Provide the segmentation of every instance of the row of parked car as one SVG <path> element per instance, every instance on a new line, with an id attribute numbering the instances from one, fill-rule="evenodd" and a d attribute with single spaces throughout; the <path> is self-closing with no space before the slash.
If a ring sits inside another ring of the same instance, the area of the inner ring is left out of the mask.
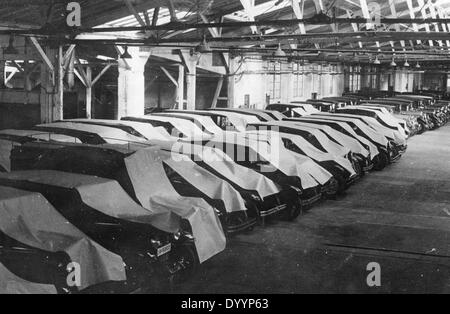
<path id="1" fill-rule="evenodd" d="M 364 103 L 351 95 L 340 99 L 271 105 L 265 110 L 237 109 L 217 109 L 190 111 L 166 110 L 139 117 L 126 117 L 119 121 L 82 119 L 66 120 L 37 126 L 28 130 L 1 130 L 0 138 L 0 292 L 38 292 L 71 293 L 99 291 L 104 292 L 125 292 L 151 288 L 166 281 L 182 281 L 201 264 L 225 249 L 228 237 L 239 232 L 249 232 L 257 225 L 264 226 L 267 219 L 293 220 L 322 199 L 336 199 L 369 171 L 381 171 L 396 161 L 405 153 L 411 129 L 407 123 L 391 114 L 391 109 L 383 104 Z M 440 103 L 426 103 L 429 108 Z M 350 105 L 345 99 L 355 99 Z"/>

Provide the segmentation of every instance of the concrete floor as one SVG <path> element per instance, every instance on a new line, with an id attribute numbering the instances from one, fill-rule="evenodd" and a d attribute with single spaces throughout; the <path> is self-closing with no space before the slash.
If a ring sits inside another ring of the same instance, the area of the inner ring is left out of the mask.
<path id="1" fill-rule="evenodd" d="M 379 293 L 450 293 L 450 126 L 410 139 L 408 152 L 398 163 L 381 172 L 370 174 L 349 190 L 346 197 L 336 201 L 327 201 L 320 204 L 293 223 L 275 222 L 265 228 L 258 228 L 251 233 L 237 236 L 229 241 L 228 249 L 204 264 L 193 279 L 175 288 L 174 293 Z M 369 288 L 366 283 L 368 272 L 365 267 L 373 261 L 381 265 L 381 287 Z"/>

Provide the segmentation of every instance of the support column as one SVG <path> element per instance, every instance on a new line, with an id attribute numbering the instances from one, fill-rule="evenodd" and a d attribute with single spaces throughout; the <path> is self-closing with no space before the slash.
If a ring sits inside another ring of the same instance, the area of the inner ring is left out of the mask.
<path id="1" fill-rule="evenodd" d="M 0 60 L 0 89 L 3 88 L 4 88 L 5 84 L 5 63 L 7 63 L 3 60 Z"/>
<path id="2" fill-rule="evenodd" d="M 119 119 L 126 116 L 141 116 L 145 114 L 145 66 L 151 54 L 151 50 L 143 47 L 129 47 L 128 51 L 132 58 L 130 59 L 123 59 L 119 58 L 118 96 L 117 118 Z"/>
<path id="3" fill-rule="evenodd" d="M 192 67 L 189 73 L 188 72 L 186 78 L 187 88 L 187 110 L 195 110 L 196 108 L 196 79 L 197 73 L 196 66 Z"/>
<path id="4" fill-rule="evenodd" d="M 86 69 L 86 77 L 87 81 L 86 88 L 86 117 L 87 119 L 91 119 L 93 115 L 92 100 L 92 91 L 93 87 L 92 86 L 92 69 L 89 65 Z"/>
<path id="5" fill-rule="evenodd" d="M 61 62 L 63 62 L 62 48 L 56 49 L 45 48 L 45 54 L 49 62 L 55 67 L 51 70 L 46 62 L 41 63 L 41 94 L 40 98 L 41 110 L 41 123 L 49 123 L 54 121 L 63 119 L 63 74 Z"/>
<path id="6" fill-rule="evenodd" d="M 229 60 L 229 65 L 230 73 L 228 76 L 228 104 L 228 108 L 235 108 L 235 74 L 234 76 L 236 69 L 236 58 L 231 54 L 230 53 Z"/>
<path id="7" fill-rule="evenodd" d="M 177 95 L 178 109 L 180 110 L 184 110 L 184 92 L 185 72 L 185 68 L 184 66 L 180 64 L 179 67 L 178 84 L 177 91 Z"/>

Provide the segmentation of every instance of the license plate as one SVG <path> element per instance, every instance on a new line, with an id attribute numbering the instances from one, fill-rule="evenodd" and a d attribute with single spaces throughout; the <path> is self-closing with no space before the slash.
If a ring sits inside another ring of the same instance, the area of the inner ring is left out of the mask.
<path id="1" fill-rule="evenodd" d="M 157 256 L 159 257 L 168 253 L 171 251 L 171 245 L 170 243 L 166 245 L 157 249 Z"/>

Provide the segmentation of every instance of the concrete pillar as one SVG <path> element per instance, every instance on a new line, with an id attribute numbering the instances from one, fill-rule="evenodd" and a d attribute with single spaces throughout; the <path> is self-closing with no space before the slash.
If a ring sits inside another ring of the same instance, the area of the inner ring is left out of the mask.
<path id="1" fill-rule="evenodd" d="M 151 50 L 149 48 L 141 47 L 129 47 L 128 51 L 132 57 L 131 59 L 123 59 L 119 58 L 118 96 L 117 118 L 119 119 L 126 116 L 140 116 L 144 115 L 145 111 L 145 66 L 151 54 Z"/>

